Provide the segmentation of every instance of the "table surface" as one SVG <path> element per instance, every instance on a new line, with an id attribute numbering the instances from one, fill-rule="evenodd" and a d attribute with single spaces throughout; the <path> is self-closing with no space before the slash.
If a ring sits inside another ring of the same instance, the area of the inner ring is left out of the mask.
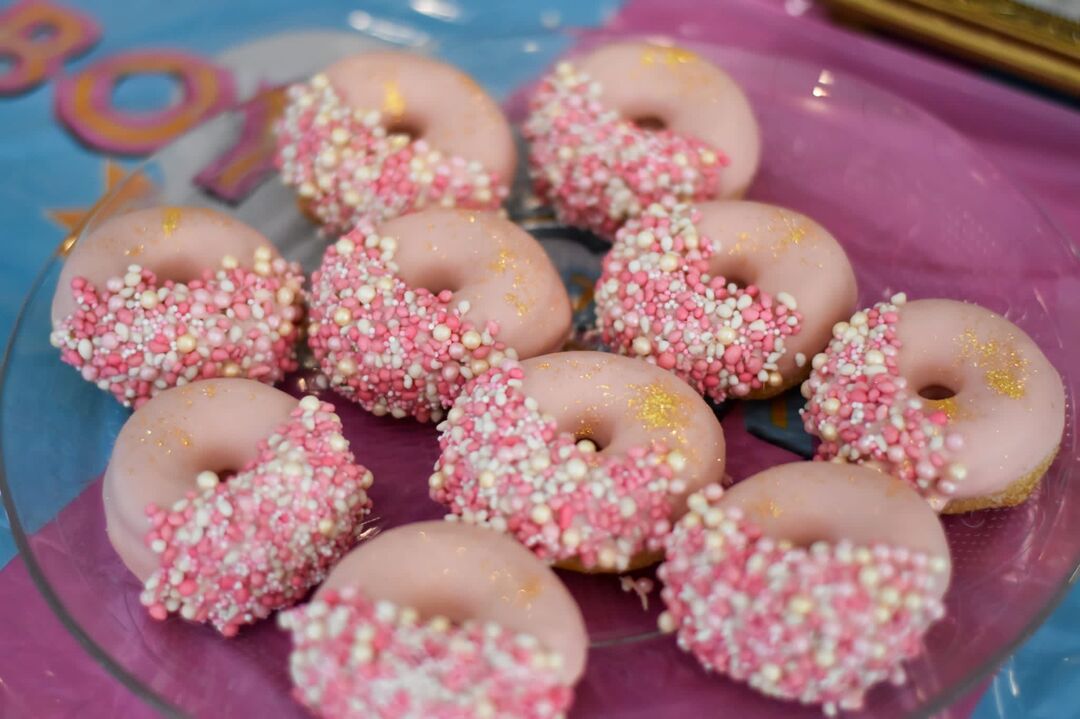
<path id="1" fill-rule="evenodd" d="M 679 34 L 813 62 L 863 77 L 933 112 L 960 131 L 1038 204 L 1067 237 L 1080 239 L 1080 114 L 1076 107 L 907 46 L 850 32 L 830 24 L 821 8 L 809 0 L 734 0 L 704 4 L 688 0 L 545 0 L 507 4 L 497 0 L 371 0 L 362 6 L 369 17 L 418 29 L 448 48 L 469 38 L 605 25 L 658 34 Z M 102 192 L 107 158 L 79 144 L 53 117 L 53 84 L 47 84 L 27 94 L 0 98 L 0 159 L 20 180 L 0 183 L 0 227 L 4 227 L 4 260 L 0 264 L 0 337 L 6 337 L 31 279 L 66 232 L 46 211 L 90 206 Z M 1 716 L 148 716 L 152 713 L 95 665 L 55 619 L 35 591 L 4 527 L 0 529 L 0 604 L 7 609 L 0 641 L 0 710 Z M 155 5 L 152 14 L 137 0 L 83 0 L 78 8 L 99 23 L 103 37 L 88 55 L 65 66 L 69 72 L 108 55 L 136 48 L 178 48 L 212 57 L 233 46 L 265 34 L 300 28 L 345 29 L 349 9 L 331 0 L 272 0 L 226 3 L 203 0 Z M 1072 627 L 1080 613 L 1080 591 L 1073 591 L 1049 620 L 1002 668 L 973 712 L 978 719 L 1005 719 L 1074 716 L 1080 692 L 1080 635 Z M 508 89 L 531 78 L 573 41 L 570 31 L 540 45 L 531 66 L 496 68 L 480 80 Z M 151 86 L 129 88 L 136 103 L 162 91 Z"/>

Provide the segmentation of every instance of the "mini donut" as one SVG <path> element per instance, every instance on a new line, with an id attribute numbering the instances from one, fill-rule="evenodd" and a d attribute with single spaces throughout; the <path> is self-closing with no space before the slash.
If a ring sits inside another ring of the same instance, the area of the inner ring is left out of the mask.
<path id="1" fill-rule="evenodd" d="M 905 678 L 901 663 L 922 652 L 922 636 L 944 613 L 943 598 L 949 583 L 951 562 L 945 534 L 933 510 L 905 483 L 861 466 L 800 462 L 773 467 L 739 483 L 726 492 L 714 484 L 689 498 L 689 510 L 665 541 L 666 559 L 658 570 L 665 609 L 658 621 L 663 632 L 676 632 L 680 648 L 693 654 L 707 670 L 725 674 L 769 696 L 821 706 L 826 715 L 862 708 L 865 691 L 883 679 L 902 684 Z"/>
<path id="2" fill-rule="evenodd" d="M 560 220 L 611 237 L 622 221 L 669 195 L 683 202 L 741 197 L 756 172 L 760 155 L 759 130 L 745 94 L 727 74 L 707 60 L 688 50 L 639 42 L 619 42 L 600 47 L 578 61 L 560 63 L 554 72 L 542 80 L 530 102 L 530 113 L 522 128 L 529 146 L 530 170 L 538 196 L 554 207 Z"/>
<path id="3" fill-rule="evenodd" d="M 334 389 L 376 414 L 439 421 L 466 381 L 509 356 L 525 358 L 559 349 L 570 332 L 571 309 L 564 286 L 542 247 L 525 231 L 494 213 L 432 208 L 373 226 L 365 222 L 326 251 L 321 267 L 312 278 L 309 344 Z"/>
<path id="4" fill-rule="evenodd" d="M 857 299 L 855 275 L 843 249 L 828 231 L 806 216 L 777 206 L 751 202 L 709 202 L 693 205 L 667 202 L 650 206 L 639 218 L 628 221 L 616 236 L 616 242 L 604 260 L 594 295 L 601 340 L 616 352 L 642 358 L 678 375 L 702 394 L 719 403 L 729 397 L 764 398 L 778 394 L 801 381 L 809 370 L 807 359 L 827 345 L 833 324 L 851 315 Z"/>
<path id="5" fill-rule="evenodd" d="M 1027 499 L 1056 457 L 1064 428 L 1065 396 L 1060 376 L 1031 338 L 1008 320 L 980 306 L 946 299 L 907 300 L 903 293 L 860 312 L 835 327 L 829 347 L 813 359 L 813 370 L 802 391 L 808 402 L 802 414 L 806 430 L 821 439 L 816 458 L 872 464 L 912 484 L 937 510 L 954 513 L 1017 505 Z"/>
<path id="6" fill-rule="evenodd" d="M 448 507 L 451 517 L 510 533 L 544 560 L 584 571 L 622 571 L 657 561 L 661 539 L 685 510 L 685 497 L 700 487 L 723 478 L 725 447 L 722 428 L 705 402 L 680 380 L 647 364 L 600 352 L 566 352 L 519 362 L 509 361 L 476 379 L 458 399 L 439 428 L 441 453 L 430 481 L 432 498 Z"/>
<path id="7" fill-rule="evenodd" d="M 322 718 L 371 717 L 394 719 L 405 717 L 493 717 L 543 719 L 563 716 L 573 700 L 573 686 L 583 674 L 588 642 L 580 609 L 554 573 L 517 543 L 488 529 L 436 521 L 404 525 L 379 534 L 344 558 L 308 604 L 279 615 L 281 627 L 291 631 L 294 644 L 290 665 L 295 697 Z"/>
<path id="8" fill-rule="evenodd" d="M 145 586 L 139 598 L 154 619 L 164 620 L 171 612 L 191 621 L 210 623 L 225 636 L 235 635 L 240 627 L 301 599 L 356 542 L 372 505 L 366 493 L 373 475 L 355 462 L 332 406 L 312 396 L 299 400 L 261 383 L 242 379 L 206 380 L 164 391 L 135 411 L 120 431 L 104 478 L 103 489 L 107 536 L 123 562 Z"/>
<path id="9" fill-rule="evenodd" d="M 348 232 L 363 218 L 375 224 L 429 206 L 496 209 L 506 197 L 515 171 L 516 153 L 510 128 L 497 103 L 469 77 L 453 67 L 422 56 L 401 52 L 372 52 L 347 57 L 332 64 L 308 82 L 295 85 L 288 90 L 288 104 L 277 130 L 276 161 L 283 183 L 296 188 L 304 211 L 335 235 Z"/>
<path id="10" fill-rule="evenodd" d="M 213 210 L 189 207 L 160 207 L 135 211 L 109 219 L 75 244 L 62 269 L 52 307 L 51 344 L 61 350 L 61 359 L 79 370 L 83 378 L 112 393 L 122 405 L 138 407 L 160 391 L 199 379 L 219 377 L 245 377 L 272 384 L 297 367 L 295 348 L 302 311 L 302 272 L 298 264 L 284 261 L 270 242 L 254 229 Z"/>

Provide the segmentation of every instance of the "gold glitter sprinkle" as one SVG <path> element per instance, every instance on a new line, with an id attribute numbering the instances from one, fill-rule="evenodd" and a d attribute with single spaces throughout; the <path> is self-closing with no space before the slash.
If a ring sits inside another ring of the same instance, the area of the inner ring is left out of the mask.
<path id="1" fill-rule="evenodd" d="M 635 393 L 628 401 L 629 406 L 637 419 L 641 421 L 644 427 L 651 430 L 666 430 L 682 444 L 685 440 L 681 433 L 689 426 L 690 415 L 685 398 L 671 391 L 663 382 L 655 381 L 647 385 L 630 385 L 630 389 Z"/>
<path id="2" fill-rule="evenodd" d="M 599 422 L 598 416 L 593 408 L 589 408 L 579 420 L 576 428 L 574 431 L 575 440 L 588 439 L 595 441 L 596 439 L 595 432 Z"/>
<path id="3" fill-rule="evenodd" d="M 1029 361 L 1017 349 L 1013 338 L 993 339 L 981 343 L 978 336 L 973 330 L 967 330 L 955 339 L 960 345 L 960 362 L 969 362 L 973 367 L 983 370 L 986 386 L 998 394 L 1013 399 L 1020 399 L 1025 396 Z"/>
<path id="4" fill-rule="evenodd" d="M 517 590 L 517 598 L 524 604 L 531 604 L 531 600 L 536 598 L 542 593 L 543 585 L 539 577 L 534 575 L 527 578 Z"/>
<path id="5" fill-rule="evenodd" d="M 744 231 L 739 233 L 736 241 L 728 250 L 728 255 L 737 255 L 768 250 L 775 260 L 794 247 L 801 247 L 805 241 L 812 240 L 811 227 L 807 219 L 799 215 L 781 210 L 777 210 L 774 216 L 766 225 L 757 227 L 753 234 Z M 767 248 L 762 238 L 767 238 L 768 242 Z"/>
<path id="6" fill-rule="evenodd" d="M 750 505 L 748 509 L 759 517 L 763 518 L 766 517 L 778 518 L 783 514 L 783 510 L 772 498 L 763 499 Z"/>
<path id="7" fill-rule="evenodd" d="M 955 396 L 942 399 L 924 399 L 925 404 L 930 411 L 940 411 L 944 412 L 950 421 L 955 420 L 959 413 L 959 406 Z"/>
<path id="8" fill-rule="evenodd" d="M 383 111 L 393 117 L 399 117 L 404 114 L 406 107 L 406 103 L 396 80 L 391 80 L 384 83 Z"/>
<path id="9" fill-rule="evenodd" d="M 181 218 L 181 212 L 180 208 L 172 207 L 168 207 L 163 210 L 162 215 L 162 230 L 166 238 L 169 237 L 178 229 Z"/>
<path id="10" fill-rule="evenodd" d="M 1020 504 L 1025 501 L 1038 486 L 1040 481 L 1052 465 L 1058 452 L 1058 447 L 1030 471 L 998 492 L 987 496 L 951 500 L 943 510 L 943 514 L 953 514 L 964 513 L 994 507 L 1010 507 Z"/>
<path id="11" fill-rule="evenodd" d="M 216 396 L 217 390 L 217 386 L 212 383 L 203 383 L 202 390 L 201 390 L 204 396 L 208 398 L 212 398 Z"/>
<path id="12" fill-rule="evenodd" d="M 497 258 L 489 264 L 489 268 L 493 271 L 501 274 L 506 271 L 508 267 L 515 266 L 516 255 L 509 249 L 505 247 L 500 247 Z"/>
<path id="13" fill-rule="evenodd" d="M 641 64 L 647 66 L 661 63 L 670 66 L 683 65 L 697 61 L 697 54 L 683 48 L 673 47 L 651 46 L 644 49 L 641 54 Z"/>
<path id="14" fill-rule="evenodd" d="M 129 257 L 136 257 L 142 254 L 145 249 L 145 245 L 141 243 L 132 247 L 125 249 L 124 254 Z M 163 227 L 164 230 L 164 224 Z"/>
<path id="15" fill-rule="evenodd" d="M 529 307 L 527 303 L 518 297 L 518 295 L 512 292 L 507 292 L 504 297 L 507 303 L 513 307 L 519 317 L 523 317 L 527 314 Z"/>
<path id="16" fill-rule="evenodd" d="M 783 211 L 776 212 L 785 230 L 783 235 L 773 248 L 774 256 L 792 246 L 800 246 L 808 234 L 809 230 L 806 219 Z"/>

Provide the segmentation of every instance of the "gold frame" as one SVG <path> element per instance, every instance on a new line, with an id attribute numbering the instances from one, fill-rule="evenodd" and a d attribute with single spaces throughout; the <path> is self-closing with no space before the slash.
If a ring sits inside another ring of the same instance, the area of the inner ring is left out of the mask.
<path id="1" fill-rule="evenodd" d="M 842 19 L 880 28 L 924 42 L 969 59 L 999 67 L 1039 83 L 1080 97 L 1080 23 L 1010 0 L 825 0 L 833 13 Z"/>

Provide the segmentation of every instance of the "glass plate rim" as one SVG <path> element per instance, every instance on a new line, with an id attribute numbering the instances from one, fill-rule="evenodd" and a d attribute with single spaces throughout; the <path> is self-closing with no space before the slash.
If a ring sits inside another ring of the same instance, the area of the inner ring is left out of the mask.
<path id="1" fill-rule="evenodd" d="M 33 583 L 56 618 L 87 653 L 118 682 L 151 708 L 167 717 L 184 717 L 188 714 L 160 695 L 116 660 L 79 625 L 51 585 L 35 556 L 15 505 L 5 471 L 3 437 L 0 431 L 0 499 L 7 515 L 14 543 Z M 1080 551 L 1079 547 L 1070 562 L 1073 568 L 1049 599 L 1001 649 L 956 683 L 939 691 L 911 715 L 929 718 L 939 713 L 970 692 L 1033 635 L 1061 603 L 1080 578 Z M 966 154 L 994 170 L 1009 190 L 1028 204 L 1078 261 L 1080 250 L 1075 241 L 1028 192 L 1016 184 L 1011 176 L 999 168 L 997 162 L 981 151 L 961 133 L 931 110 L 854 72 L 845 70 L 838 73 L 848 82 L 864 87 L 889 98 L 932 125 L 935 132 L 943 132 L 962 146 Z M 62 262 L 65 253 L 137 173 L 154 159 L 156 152 L 139 161 L 117 185 L 99 199 L 77 231 L 67 236 L 51 254 L 36 274 L 19 307 L 0 356 L 0 408 L 3 404 L 4 392 L 15 342 L 25 323 L 28 307 L 42 289 L 54 263 Z M 740 46 L 722 46 L 675 34 L 626 33 L 601 28 L 584 31 L 578 35 L 579 44 L 564 50 L 559 56 L 574 56 L 586 47 L 605 40 L 678 40 L 682 45 L 704 47 L 734 53 L 762 61 L 776 61 L 810 70 L 825 64 L 804 59 L 768 54 Z M 228 108 L 175 138 L 171 145 L 238 110 Z M 534 77 L 510 92 L 503 101 L 509 101 L 536 82 Z M 656 639 L 651 635 L 637 640 Z"/>

